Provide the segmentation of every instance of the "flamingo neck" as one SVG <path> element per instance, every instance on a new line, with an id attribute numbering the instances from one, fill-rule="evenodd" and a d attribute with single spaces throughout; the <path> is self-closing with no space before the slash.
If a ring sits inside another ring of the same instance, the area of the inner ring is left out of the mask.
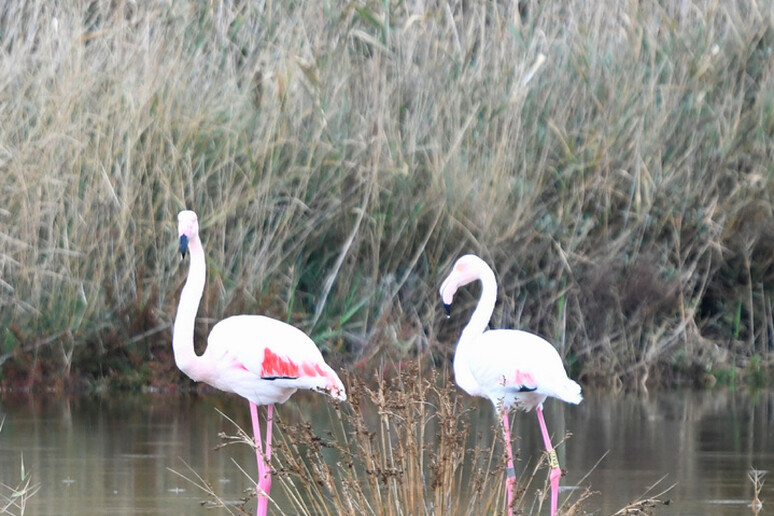
<path id="1" fill-rule="evenodd" d="M 460 342 L 467 337 L 474 337 L 483 333 L 487 328 L 494 310 L 497 294 L 497 289 L 496 280 L 493 272 L 489 267 L 485 267 L 480 271 L 479 278 L 482 284 L 482 289 L 480 298 L 476 308 L 473 313 L 469 322 L 463 330 Z"/>
<path id="2" fill-rule="evenodd" d="M 471 353 L 475 353 L 475 343 L 478 337 L 486 330 L 495 306 L 497 291 L 496 281 L 493 271 L 486 265 L 479 274 L 479 279 L 482 284 L 481 296 L 469 322 L 463 330 L 456 349 L 453 363 L 455 375 L 455 380 L 459 386 L 469 394 L 476 396 L 486 396 L 469 369 L 467 356 Z"/>
<path id="3" fill-rule="evenodd" d="M 202 358 L 196 355 L 194 347 L 194 334 L 195 320 L 205 283 L 206 269 L 204 252 L 200 239 L 196 236 L 189 241 L 190 266 L 187 280 L 182 290 L 173 329 L 173 350 L 176 364 L 178 368 L 195 381 L 199 381 L 202 377 L 199 371 Z"/>

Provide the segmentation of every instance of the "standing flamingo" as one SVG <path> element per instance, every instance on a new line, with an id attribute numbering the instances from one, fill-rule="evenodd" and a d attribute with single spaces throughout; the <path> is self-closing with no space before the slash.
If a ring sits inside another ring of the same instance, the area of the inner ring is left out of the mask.
<path id="1" fill-rule="evenodd" d="M 337 374 L 326 364 L 319 350 L 311 339 L 299 329 L 272 318 L 256 315 L 240 315 L 229 317 L 216 324 L 209 333 L 207 350 L 199 357 L 194 350 L 194 322 L 204 287 L 206 274 L 205 255 L 199 235 L 197 215 L 192 211 L 181 211 L 178 216 L 179 245 L 182 256 L 190 252 L 190 267 L 187 280 L 181 294 L 173 331 L 173 349 L 177 367 L 196 382 L 202 381 L 221 390 L 238 394 L 249 401 L 255 441 L 259 480 L 257 485 L 258 503 L 257 516 L 266 516 L 271 480 L 270 470 L 273 404 L 285 402 L 298 389 L 321 390 L 342 401 L 346 399 L 345 389 Z M 267 405 L 266 454 L 264 458 L 256 405 Z"/>
<path id="2" fill-rule="evenodd" d="M 515 479 L 508 414 L 508 410 L 512 408 L 528 411 L 535 408 L 546 449 L 549 455 L 551 494 L 551 515 L 555 516 L 557 508 L 558 487 L 561 471 L 547 431 L 542 408 L 543 402 L 550 396 L 576 405 L 582 401 L 581 388 L 577 383 L 568 378 L 559 355 L 553 346 L 541 337 L 525 331 L 504 329 L 486 331 L 496 300 L 497 285 L 493 271 L 482 259 L 474 255 L 465 255 L 458 259 L 450 273 L 440 287 L 440 293 L 448 318 L 453 297 L 458 288 L 476 280 L 482 281 L 481 298 L 469 322 L 463 330 L 456 349 L 453 364 L 456 384 L 469 394 L 490 399 L 497 410 L 501 407 L 507 459 L 507 477 L 506 482 L 508 514 L 512 514 L 513 490 Z"/>

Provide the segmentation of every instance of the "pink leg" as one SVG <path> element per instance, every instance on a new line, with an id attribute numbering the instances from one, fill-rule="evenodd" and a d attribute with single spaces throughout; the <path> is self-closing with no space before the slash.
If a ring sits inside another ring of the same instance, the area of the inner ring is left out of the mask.
<path id="1" fill-rule="evenodd" d="M 259 477 L 259 481 L 263 476 L 263 457 L 262 442 L 257 410 L 257 406 L 252 402 L 250 402 L 250 408 L 256 448 L 256 454 Z"/>
<path id="2" fill-rule="evenodd" d="M 511 516 L 513 515 L 513 511 L 512 507 L 514 499 L 514 486 L 516 481 L 511 444 L 510 428 L 507 408 L 503 407 L 503 428 L 507 460 L 507 476 L 506 480 L 507 502 L 507 514 Z"/>
<path id="3" fill-rule="evenodd" d="M 549 456 L 549 461 L 550 473 L 549 477 L 551 488 L 551 516 L 555 515 L 557 511 L 558 499 L 558 493 L 559 481 L 562 475 L 557 456 L 555 451 L 552 446 L 544 418 L 541 404 L 537 406 L 536 410 L 545 446 Z"/>
<path id="4" fill-rule="evenodd" d="M 266 455 L 267 461 L 271 461 L 271 447 L 272 437 L 273 415 L 273 404 L 267 405 L 267 425 L 266 448 Z M 270 471 L 265 472 L 270 476 Z"/>
<path id="5" fill-rule="evenodd" d="M 266 446 L 266 460 L 263 471 L 261 475 L 259 486 L 266 495 L 258 498 L 258 516 L 264 516 L 267 514 L 268 506 L 268 497 L 271 486 L 271 471 L 270 467 L 273 418 L 273 404 L 267 405 L 267 423 Z"/>
<path id="6" fill-rule="evenodd" d="M 256 446 L 256 455 L 258 471 L 258 483 L 256 487 L 258 501 L 257 508 L 257 516 L 265 516 L 267 511 L 268 499 L 263 495 L 264 489 L 264 479 L 268 469 L 268 464 L 265 463 L 263 453 L 262 440 L 256 404 L 250 401 L 251 416 L 254 434 L 254 439 Z"/>

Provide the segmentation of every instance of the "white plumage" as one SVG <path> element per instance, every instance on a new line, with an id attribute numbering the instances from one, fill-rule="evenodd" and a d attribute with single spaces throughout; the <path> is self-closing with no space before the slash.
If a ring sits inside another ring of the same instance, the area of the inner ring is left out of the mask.
<path id="1" fill-rule="evenodd" d="M 514 474 L 510 440 L 508 409 L 513 408 L 529 411 L 535 408 L 550 461 L 552 493 L 551 515 L 556 514 L 558 483 L 562 474 L 546 428 L 541 406 L 549 396 L 577 405 L 582 400 L 581 387 L 567 376 L 561 358 L 555 348 L 542 337 L 525 331 L 507 329 L 487 330 L 488 324 L 495 306 L 497 285 L 493 271 L 483 260 L 474 255 L 464 255 L 457 260 L 452 270 L 442 284 L 439 291 L 448 316 L 453 298 L 458 288 L 477 280 L 482 282 L 481 298 L 459 340 L 454 358 L 455 381 L 467 394 L 488 398 L 501 413 L 508 460 L 507 487 L 509 514 L 512 514 Z"/>
<path id="2" fill-rule="evenodd" d="M 260 315 L 236 315 L 218 322 L 212 329 L 208 339 L 208 346 L 201 358 L 210 362 L 212 367 L 201 380 L 219 389 L 237 394 L 259 405 L 283 403 L 298 389 L 316 390 L 330 394 L 340 400 L 346 400 L 344 387 L 337 375 L 325 362 L 317 346 L 303 331 L 281 321 Z"/>
<path id="3" fill-rule="evenodd" d="M 270 468 L 273 403 L 284 403 L 298 389 L 320 390 L 340 400 L 346 400 L 345 389 L 339 377 L 325 362 L 315 343 L 302 331 L 281 321 L 258 315 L 236 315 L 223 320 L 214 326 L 208 338 L 208 346 L 201 356 L 196 355 L 194 347 L 194 325 L 199 303 L 203 294 L 206 272 L 205 255 L 199 235 L 198 217 L 193 211 L 181 211 L 178 216 L 179 245 L 182 255 L 190 253 L 190 266 L 186 283 L 182 290 L 173 329 L 173 349 L 177 367 L 196 382 L 204 382 L 223 391 L 235 393 L 249 400 L 257 452 L 257 460 L 259 473 L 257 514 L 266 515 L 271 481 Z M 264 458 L 256 405 L 267 405 L 266 455 Z"/>
<path id="4" fill-rule="evenodd" d="M 578 404 L 582 399 L 580 386 L 566 376 L 560 356 L 551 344 L 537 335 L 521 330 L 498 329 L 485 331 L 469 344 L 471 351 L 460 358 L 458 352 L 455 362 L 460 362 L 457 367 L 468 369 L 473 382 L 468 385 L 460 384 L 461 388 L 472 395 L 486 397 L 496 405 L 502 402 L 506 408 L 516 408 L 528 411 L 543 403 L 547 397 L 554 397 L 569 403 Z"/>

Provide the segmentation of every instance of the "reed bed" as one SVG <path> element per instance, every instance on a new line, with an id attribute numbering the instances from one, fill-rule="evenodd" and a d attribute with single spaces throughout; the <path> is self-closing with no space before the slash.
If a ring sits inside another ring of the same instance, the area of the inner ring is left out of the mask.
<path id="1" fill-rule="evenodd" d="M 4 386 L 163 386 L 179 381 L 169 351 L 170 327 L 184 274 L 175 251 L 174 215 L 184 207 L 199 212 L 209 265 L 200 332 L 203 336 L 213 320 L 238 312 L 265 313 L 299 325 L 341 364 L 366 365 L 426 352 L 438 363 L 447 360 L 460 326 L 440 322 L 436 291 L 439 279 L 461 252 L 476 252 L 493 265 L 502 289 L 493 324 L 534 330 L 554 341 L 577 379 L 609 385 L 715 381 L 764 383 L 772 365 L 774 260 L 772 197 L 774 5 L 765 2 L 657 1 L 540 2 L 442 1 L 231 2 L 99 0 L 51 3 L 8 0 L 0 6 L 0 358 Z"/>

